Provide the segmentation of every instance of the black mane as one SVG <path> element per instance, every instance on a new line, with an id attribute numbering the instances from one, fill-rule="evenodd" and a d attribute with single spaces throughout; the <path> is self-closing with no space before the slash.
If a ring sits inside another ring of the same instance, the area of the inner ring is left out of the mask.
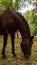
<path id="1" fill-rule="evenodd" d="M 28 33 L 26 33 L 30 36 L 31 36 L 30 31 L 30 30 L 27 20 L 23 17 L 25 16 L 23 16 L 18 13 L 17 13 L 23 20 L 23 21 L 26 26 L 26 28 Z"/>

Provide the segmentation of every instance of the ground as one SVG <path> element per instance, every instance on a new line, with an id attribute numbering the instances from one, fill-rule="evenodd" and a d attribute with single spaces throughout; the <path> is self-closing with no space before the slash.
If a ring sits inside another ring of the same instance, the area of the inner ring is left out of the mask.
<path id="1" fill-rule="evenodd" d="M 8 38 L 8 42 L 6 43 L 8 43 L 6 48 L 6 52 L 7 58 L 3 60 L 2 58 L 2 54 L 1 54 L 3 46 L 3 38 L 4 37 L 0 38 L 0 65 L 37 65 L 37 38 L 35 37 L 33 41 L 32 51 L 31 56 L 29 60 L 27 60 L 23 57 L 23 53 L 21 51 L 20 45 L 21 41 L 21 37 L 19 38 L 15 38 L 15 51 L 17 55 L 17 57 L 13 57 L 11 51 L 12 53 L 11 48 L 11 40 L 9 36 Z"/>

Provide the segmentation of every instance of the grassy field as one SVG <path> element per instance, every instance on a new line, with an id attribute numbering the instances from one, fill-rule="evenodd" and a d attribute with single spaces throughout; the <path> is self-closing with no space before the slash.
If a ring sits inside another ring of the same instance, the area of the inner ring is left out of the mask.
<path id="1" fill-rule="evenodd" d="M 20 46 L 21 40 L 21 38 L 16 38 L 15 41 L 15 51 L 17 55 L 17 57 L 13 57 L 11 51 L 12 53 L 11 48 L 11 40 L 9 36 L 8 38 L 8 42 L 6 43 L 8 43 L 6 48 L 6 52 L 7 58 L 3 60 L 2 61 L 2 56 L 1 52 L 3 47 L 3 38 L 4 37 L 0 38 L 0 65 L 37 65 L 37 38 L 34 38 L 33 43 L 32 49 L 32 53 L 30 58 L 31 59 L 27 60 L 23 57 L 23 52 L 22 54 Z"/>

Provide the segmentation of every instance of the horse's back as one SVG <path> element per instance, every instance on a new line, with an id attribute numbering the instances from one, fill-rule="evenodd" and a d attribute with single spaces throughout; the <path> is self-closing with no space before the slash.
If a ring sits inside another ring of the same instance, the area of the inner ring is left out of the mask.
<path id="1" fill-rule="evenodd" d="M 7 33 L 14 32 L 15 32 L 16 28 L 17 28 L 15 23 L 14 22 L 11 10 L 4 10 L 0 17 L 0 34 L 3 34 L 3 32 L 9 32 Z"/>

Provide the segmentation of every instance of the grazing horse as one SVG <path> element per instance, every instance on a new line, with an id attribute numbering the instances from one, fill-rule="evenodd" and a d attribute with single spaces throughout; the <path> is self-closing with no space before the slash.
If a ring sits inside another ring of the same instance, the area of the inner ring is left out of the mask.
<path id="1" fill-rule="evenodd" d="M 6 57 L 5 50 L 7 43 L 8 34 L 12 35 L 11 36 L 12 48 L 12 52 L 13 56 L 16 56 L 14 47 L 14 43 L 15 33 L 17 30 L 17 28 L 20 32 L 22 37 L 21 48 L 24 55 L 27 59 L 30 58 L 31 54 L 31 49 L 33 42 L 33 40 L 34 36 L 31 36 L 29 27 L 27 23 L 27 22 L 23 16 L 17 13 L 13 10 L 9 9 L 5 9 L 7 10 L 4 10 L 2 14 L 0 14 L 0 35 L 3 35 L 4 40 L 3 41 L 3 46 L 2 55 L 3 57 L 2 58 Z"/>

